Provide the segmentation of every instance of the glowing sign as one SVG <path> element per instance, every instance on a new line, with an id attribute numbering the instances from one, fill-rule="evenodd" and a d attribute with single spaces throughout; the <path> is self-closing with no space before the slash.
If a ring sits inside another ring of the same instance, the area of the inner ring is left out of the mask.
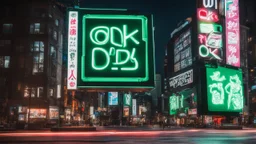
<path id="1" fill-rule="evenodd" d="M 226 49 L 226 59 L 227 64 L 238 67 L 240 67 L 240 32 L 239 13 L 239 0 L 227 0 L 225 1 L 226 9 Z"/>
<path id="2" fill-rule="evenodd" d="M 223 33 L 222 26 L 216 22 L 219 22 L 219 19 L 218 14 L 216 10 L 203 8 L 198 8 L 197 12 L 198 18 L 198 35 L 199 53 L 200 57 L 204 58 L 205 59 L 214 59 L 222 61 L 223 57 L 223 40 L 222 31 Z M 209 3 L 207 6 L 212 5 L 212 2 L 211 5 Z M 204 4 L 206 3 L 205 1 Z"/>
<path id="3" fill-rule="evenodd" d="M 175 77 L 171 77 L 169 80 L 169 87 L 171 88 L 175 88 L 180 87 L 193 83 L 193 70 L 188 70 L 190 71 L 187 71 L 176 76 Z"/>
<path id="4" fill-rule="evenodd" d="M 137 103 L 136 99 L 132 99 L 132 114 L 133 116 L 137 115 Z"/>
<path id="5" fill-rule="evenodd" d="M 152 77 L 154 70 L 151 68 L 154 64 L 152 56 L 152 46 L 149 46 L 152 39 L 148 33 L 148 17 L 141 15 L 104 15 L 86 14 L 83 15 L 82 32 L 81 76 L 81 80 L 85 83 L 92 82 L 92 83 L 105 82 L 115 83 L 126 82 L 140 83 L 144 82 L 148 82 Z"/>
<path id="6" fill-rule="evenodd" d="M 179 109 L 179 97 L 177 96 L 170 96 L 169 98 L 169 102 L 170 112 L 169 110 L 170 114 L 171 115 L 172 115 L 176 114 L 178 109 Z"/>
<path id="7" fill-rule="evenodd" d="M 77 89 L 77 44 L 77 38 L 78 32 L 77 34 L 78 26 L 78 12 L 72 11 L 70 11 L 69 14 L 69 18 L 68 39 L 68 66 L 67 71 L 68 69 L 67 80 L 67 88 L 70 89 Z"/>
<path id="8" fill-rule="evenodd" d="M 184 97 L 183 95 L 179 96 L 173 95 L 169 97 L 169 103 L 170 111 L 170 115 L 172 115 L 177 114 L 177 110 L 181 108 L 183 108 Z"/>
<path id="9" fill-rule="evenodd" d="M 108 92 L 108 103 L 110 106 L 114 105 L 118 105 L 118 92 Z"/>
<path id="10" fill-rule="evenodd" d="M 213 8 L 213 6 L 216 10 L 218 7 L 218 0 L 203 0 L 203 4 L 204 8 Z"/>
<path id="11" fill-rule="evenodd" d="M 208 22 L 218 22 L 219 20 L 218 14 L 216 12 L 210 11 L 206 9 L 200 9 L 199 7 L 198 12 L 198 16 L 199 20 L 205 21 Z"/>
<path id="12" fill-rule="evenodd" d="M 125 93 L 123 99 L 123 104 L 126 106 L 131 106 L 132 100 L 132 98 L 131 93 Z"/>
<path id="13" fill-rule="evenodd" d="M 214 68 L 208 67 L 206 68 L 207 84 L 207 90 L 208 106 L 208 110 L 211 111 L 215 111 L 220 112 L 224 111 L 229 112 L 242 112 L 243 108 L 243 101 L 244 97 L 243 88 L 243 83 L 242 74 L 241 70 L 236 70 L 222 67 Z"/>

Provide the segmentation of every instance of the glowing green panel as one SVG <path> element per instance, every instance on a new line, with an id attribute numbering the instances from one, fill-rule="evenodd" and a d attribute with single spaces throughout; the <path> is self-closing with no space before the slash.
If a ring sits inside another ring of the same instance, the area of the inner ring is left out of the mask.
<path id="1" fill-rule="evenodd" d="M 169 97 L 169 105 L 170 111 L 169 109 L 170 115 L 174 115 L 177 114 L 177 110 L 183 107 L 183 96 L 179 96 L 173 95 Z"/>
<path id="2" fill-rule="evenodd" d="M 149 80 L 149 70 L 148 45 L 148 34 L 147 17 L 140 15 L 103 15 L 87 14 L 83 16 L 82 33 L 82 45 L 81 68 L 81 77 L 83 82 L 144 82 Z"/>
<path id="3" fill-rule="evenodd" d="M 131 106 L 132 101 L 132 97 L 131 93 L 125 93 L 123 98 L 123 102 L 124 106 Z"/>
<path id="4" fill-rule="evenodd" d="M 223 112 L 242 112 L 244 104 L 243 82 L 241 70 L 236 70 L 228 68 L 222 67 L 215 68 L 209 67 L 206 68 L 207 84 L 207 90 L 208 106 L 208 110 L 210 111 Z"/>

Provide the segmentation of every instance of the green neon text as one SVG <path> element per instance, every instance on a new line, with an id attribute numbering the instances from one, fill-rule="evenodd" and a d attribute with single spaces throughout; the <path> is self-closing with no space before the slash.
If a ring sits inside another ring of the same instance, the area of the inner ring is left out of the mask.
<path id="1" fill-rule="evenodd" d="M 128 82 L 144 82 L 149 80 L 149 37 L 148 33 L 150 28 L 148 28 L 148 17 L 141 15 L 105 15 L 91 14 L 87 14 L 83 16 L 82 31 L 82 44 L 81 67 L 81 78 L 83 82 L 121 82 L 119 81 Z"/>
<path id="2" fill-rule="evenodd" d="M 109 52 L 104 49 L 106 48 L 100 47 L 96 47 L 92 49 L 92 68 L 96 70 L 105 70 L 110 64 L 110 62 L 111 56 L 115 56 L 115 62 L 112 62 L 112 65 L 116 65 L 121 66 L 126 64 L 129 62 L 133 63 L 135 65 L 132 67 L 126 67 L 124 66 L 119 70 L 124 71 L 133 71 L 137 69 L 139 67 L 137 59 L 135 57 L 136 52 L 136 48 L 132 48 L 131 52 L 127 47 L 127 41 L 131 40 L 130 41 L 137 45 L 139 44 L 139 42 L 135 37 L 135 36 L 139 31 L 140 30 L 136 29 L 130 33 L 126 32 L 128 31 L 128 26 L 123 24 L 122 29 L 123 27 L 122 31 L 120 28 L 116 27 L 98 26 L 94 28 L 90 31 L 90 39 L 94 44 L 98 46 L 102 46 L 110 42 L 113 47 L 110 48 Z M 101 65 L 97 65 L 97 58 L 96 54 L 99 53 L 103 54 L 106 59 L 106 60 L 105 64 Z M 119 42 L 115 41 L 117 36 L 119 36 L 120 40 Z M 118 70 L 118 68 L 116 67 L 111 67 L 111 70 Z M 125 55 L 125 59 L 122 60 L 121 54 Z M 101 34 L 101 39 L 99 38 L 100 36 Z M 122 49 L 117 49 L 120 48 Z"/>

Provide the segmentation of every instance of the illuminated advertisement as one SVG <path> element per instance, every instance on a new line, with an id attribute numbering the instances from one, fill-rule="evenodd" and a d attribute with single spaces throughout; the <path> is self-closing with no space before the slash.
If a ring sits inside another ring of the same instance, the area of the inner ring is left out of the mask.
<path id="1" fill-rule="evenodd" d="M 26 113 L 27 111 L 27 107 L 25 106 L 19 106 L 18 109 L 18 113 Z"/>
<path id="2" fill-rule="evenodd" d="M 175 39 L 174 46 L 174 72 L 176 72 L 189 66 L 192 65 L 192 59 L 191 42 L 191 29 L 188 30 L 180 35 L 179 37 Z"/>
<path id="3" fill-rule="evenodd" d="M 218 66 L 220 67 L 215 68 L 206 66 L 206 71 L 207 89 L 208 109 L 209 111 L 222 112 L 242 112 L 244 104 L 243 105 L 244 99 L 243 86 L 242 71 Z"/>
<path id="4" fill-rule="evenodd" d="M 123 115 L 124 117 L 128 117 L 129 115 L 129 107 L 123 107 Z"/>
<path id="5" fill-rule="evenodd" d="M 180 104 L 181 104 L 182 106 L 183 105 L 183 101 L 182 100 L 182 104 L 181 103 L 180 99 L 180 96 L 177 96 L 173 94 L 173 95 L 169 97 L 169 109 L 170 107 L 169 113 L 170 115 L 174 115 L 177 114 L 177 110 L 180 108 Z M 183 99 L 183 96 L 182 97 Z"/>
<path id="6" fill-rule="evenodd" d="M 71 121 L 71 109 L 70 108 L 66 108 L 65 111 L 65 119 L 69 121 L 70 119 Z"/>
<path id="7" fill-rule="evenodd" d="M 223 60 L 223 29 L 221 23 L 220 25 L 220 20 L 218 12 L 218 0 L 201 0 L 201 4 L 197 10 L 198 26 L 198 42 L 199 56 L 204 59 L 213 59 L 221 61 Z"/>
<path id="8" fill-rule="evenodd" d="M 197 109 L 188 109 L 188 115 L 196 115 L 197 113 Z"/>
<path id="9" fill-rule="evenodd" d="M 78 43 L 77 45 L 78 36 L 77 38 L 78 32 L 78 12 L 72 11 L 69 12 L 68 29 L 68 64 L 67 71 L 68 69 L 67 76 L 67 88 L 70 89 L 77 89 L 77 49 Z"/>
<path id="10" fill-rule="evenodd" d="M 110 106 L 113 105 L 118 105 L 118 92 L 108 92 L 108 103 Z"/>
<path id="11" fill-rule="evenodd" d="M 135 116 L 137 115 L 137 103 L 136 99 L 132 99 L 132 115 Z"/>
<path id="12" fill-rule="evenodd" d="M 77 87 L 80 88 L 153 88 L 155 75 L 154 55 L 153 30 L 152 28 L 153 24 L 151 15 L 137 15 L 126 14 L 123 10 L 122 12 L 116 11 L 115 14 L 105 11 L 104 12 L 95 10 L 75 9 L 69 11 L 69 18 L 70 28 L 69 38 L 71 34 L 78 37 L 74 40 L 70 38 L 69 47 L 69 61 L 68 84 L 72 80 L 77 81 Z M 78 18 L 73 16 L 78 13 Z M 75 83 L 72 82 L 75 88 Z M 73 23 L 77 24 L 79 25 L 73 25 Z"/>
<path id="13" fill-rule="evenodd" d="M 197 94 L 196 87 L 194 87 L 192 88 L 186 89 L 179 92 L 173 93 L 169 98 L 169 109 L 170 107 L 169 113 L 170 115 L 174 115 L 178 114 L 178 110 L 180 114 L 181 113 L 186 114 L 189 112 L 189 109 L 196 109 L 197 105 Z"/>
<path id="14" fill-rule="evenodd" d="M 193 83 L 193 71 L 192 69 L 188 71 L 187 71 L 176 76 L 170 78 L 169 81 L 169 87 L 171 88 L 175 88 L 180 87 Z"/>
<path id="15" fill-rule="evenodd" d="M 46 118 L 46 116 L 47 110 L 45 109 L 30 109 L 30 118 Z M 28 110 L 29 112 L 29 109 Z"/>
<path id="16" fill-rule="evenodd" d="M 25 115 L 23 114 L 19 114 L 18 119 L 18 121 L 25 121 Z"/>
<path id="17" fill-rule="evenodd" d="M 225 0 L 225 5 L 226 23 L 226 63 L 233 66 L 240 67 L 240 32 L 239 13 L 239 0 Z"/>
<path id="18" fill-rule="evenodd" d="M 131 106 L 132 100 L 132 98 L 131 93 L 125 93 L 123 99 L 123 104 L 126 106 Z"/>
<path id="19" fill-rule="evenodd" d="M 179 95 L 182 97 L 180 98 L 182 102 L 181 101 L 181 105 L 180 103 L 181 107 L 188 108 L 196 108 L 197 106 L 197 91 L 196 87 L 191 88 L 187 89 L 186 89 L 180 92 L 179 91 Z"/>
<path id="20" fill-rule="evenodd" d="M 49 118 L 52 119 L 59 119 L 59 111 L 58 107 L 52 106 L 50 106 L 49 109 Z"/>

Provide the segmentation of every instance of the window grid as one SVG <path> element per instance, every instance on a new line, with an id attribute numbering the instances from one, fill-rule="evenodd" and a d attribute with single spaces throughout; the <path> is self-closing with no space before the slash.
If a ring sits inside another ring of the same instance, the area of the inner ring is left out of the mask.
<path id="1" fill-rule="evenodd" d="M 33 74 L 43 72 L 44 66 L 44 43 L 41 41 L 35 41 L 31 43 L 31 50 L 33 57 L 33 68 L 32 72 Z"/>

